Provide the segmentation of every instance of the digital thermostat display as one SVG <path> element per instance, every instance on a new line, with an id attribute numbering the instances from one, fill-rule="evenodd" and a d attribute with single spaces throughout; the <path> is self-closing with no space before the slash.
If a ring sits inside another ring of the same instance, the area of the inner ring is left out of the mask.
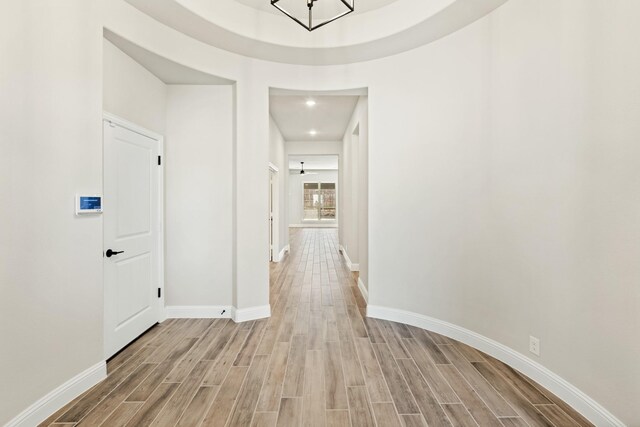
<path id="1" fill-rule="evenodd" d="M 102 213 L 102 195 L 77 195 L 76 198 L 76 214 L 98 213 Z"/>

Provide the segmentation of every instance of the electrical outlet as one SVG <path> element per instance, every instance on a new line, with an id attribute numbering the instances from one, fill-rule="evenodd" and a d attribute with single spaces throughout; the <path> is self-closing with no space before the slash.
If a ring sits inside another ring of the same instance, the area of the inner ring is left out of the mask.
<path id="1" fill-rule="evenodd" d="M 540 355 L 540 341 L 537 337 L 531 336 L 530 335 L 529 346 L 529 351 L 534 354 L 538 356 Z"/>

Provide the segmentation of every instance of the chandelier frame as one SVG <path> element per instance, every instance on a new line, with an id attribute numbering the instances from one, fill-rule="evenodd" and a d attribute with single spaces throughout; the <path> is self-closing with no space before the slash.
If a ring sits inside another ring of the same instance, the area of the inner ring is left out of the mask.
<path id="1" fill-rule="evenodd" d="M 355 8 L 355 0 L 351 0 L 350 4 L 347 0 L 336 0 L 346 6 L 347 10 L 331 18 L 316 25 L 313 25 L 313 5 L 316 0 L 307 0 L 307 4 L 309 12 L 308 15 L 308 23 L 307 25 L 277 3 L 281 0 L 270 0 L 271 4 L 291 19 L 310 32 L 322 27 L 342 17 L 354 12 Z"/>

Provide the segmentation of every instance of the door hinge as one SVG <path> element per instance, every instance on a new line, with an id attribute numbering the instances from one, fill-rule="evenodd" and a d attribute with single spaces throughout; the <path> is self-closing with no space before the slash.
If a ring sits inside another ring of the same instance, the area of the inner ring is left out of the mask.
<path id="1" fill-rule="evenodd" d="M 158 298 L 161 298 L 161 288 L 158 288 L 157 291 L 158 291 L 157 296 L 158 294 Z"/>
<path id="2" fill-rule="evenodd" d="M 159 154 L 158 159 L 158 165 L 161 165 L 161 157 Z"/>

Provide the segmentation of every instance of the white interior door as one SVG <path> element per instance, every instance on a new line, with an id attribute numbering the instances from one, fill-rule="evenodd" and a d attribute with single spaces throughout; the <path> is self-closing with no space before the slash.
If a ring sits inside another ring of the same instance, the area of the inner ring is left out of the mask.
<path id="1" fill-rule="evenodd" d="M 106 119 L 104 125 L 104 274 L 105 300 L 105 352 L 108 359 L 158 321 L 161 289 L 160 279 L 159 222 L 159 166 L 160 140 L 129 129 Z"/>

